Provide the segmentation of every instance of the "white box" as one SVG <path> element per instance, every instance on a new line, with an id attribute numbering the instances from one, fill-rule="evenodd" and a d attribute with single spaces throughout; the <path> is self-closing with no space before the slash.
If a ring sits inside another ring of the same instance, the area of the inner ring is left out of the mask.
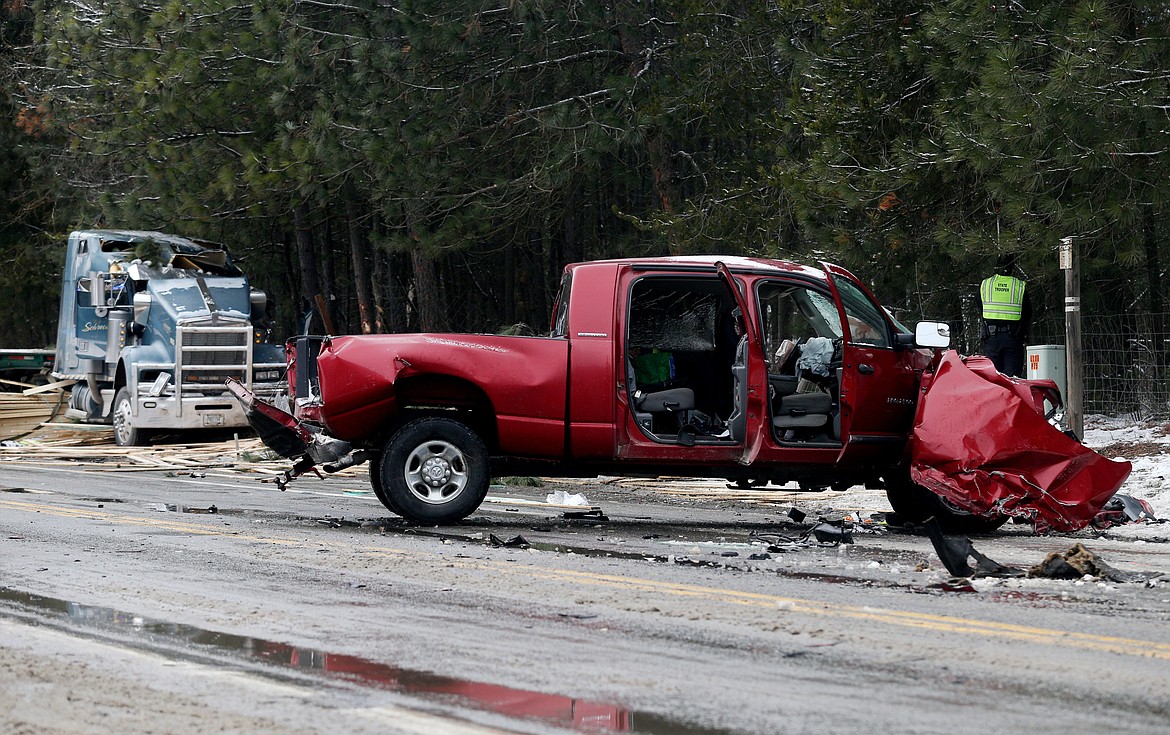
<path id="1" fill-rule="evenodd" d="M 1049 379 L 1055 381 L 1059 388 L 1063 399 L 1067 398 L 1066 346 L 1062 345 L 1039 345 L 1026 347 L 1026 379 Z"/>

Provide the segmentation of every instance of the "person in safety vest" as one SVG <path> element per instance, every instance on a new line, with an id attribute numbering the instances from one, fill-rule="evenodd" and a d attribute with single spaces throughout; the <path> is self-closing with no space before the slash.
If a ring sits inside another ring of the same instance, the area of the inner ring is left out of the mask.
<path id="1" fill-rule="evenodd" d="M 1031 316 L 1031 309 L 1025 282 L 1012 276 L 996 274 L 984 279 L 981 284 L 983 354 L 990 358 L 998 371 L 1004 374 L 1021 378 L 1025 377 L 1025 341 Z"/>

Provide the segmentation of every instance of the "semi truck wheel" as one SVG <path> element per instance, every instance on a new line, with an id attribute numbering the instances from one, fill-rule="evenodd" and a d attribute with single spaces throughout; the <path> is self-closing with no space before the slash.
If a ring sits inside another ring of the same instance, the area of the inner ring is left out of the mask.
<path id="1" fill-rule="evenodd" d="M 490 475 L 487 451 L 482 441 L 470 428 L 455 420 L 438 417 L 424 417 L 407 423 L 390 438 L 381 456 L 379 472 L 383 492 L 387 498 L 386 506 L 406 519 L 419 523 L 434 524 L 454 523 L 468 516 L 480 506 L 488 490 Z"/>
<path id="2" fill-rule="evenodd" d="M 132 422 L 132 399 L 128 389 L 124 387 L 117 391 L 115 396 L 112 417 L 115 439 L 117 446 L 141 446 L 146 444 L 150 438 L 147 430 L 135 427 Z"/>
<path id="3" fill-rule="evenodd" d="M 887 497 L 894 512 L 892 517 L 888 519 L 889 525 L 896 526 L 909 524 L 918 525 L 934 516 L 943 532 L 965 534 L 980 534 L 991 533 L 1006 523 L 1009 517 L 998 515 L 989 518 L 968 513 L 952 505 L 936 494 L 912 481 L 907 467 L 886 478 Z"/>

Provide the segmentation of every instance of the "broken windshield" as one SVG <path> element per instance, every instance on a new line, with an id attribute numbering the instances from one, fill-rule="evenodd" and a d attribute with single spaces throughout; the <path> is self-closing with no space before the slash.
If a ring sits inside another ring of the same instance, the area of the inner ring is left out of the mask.
<path id="1" fill-rule="evenodd" d="M 200 250 L 189 252 L 177 252 L 172 254 L 167 265 L 159 266 L 150 261 L 134 260 L 127 267 L 130 277 L 135 280 L 194 278 L 202 276 L 239 276 L 243 273 L 229 261 L 226 251 L 220 250 Z"/>

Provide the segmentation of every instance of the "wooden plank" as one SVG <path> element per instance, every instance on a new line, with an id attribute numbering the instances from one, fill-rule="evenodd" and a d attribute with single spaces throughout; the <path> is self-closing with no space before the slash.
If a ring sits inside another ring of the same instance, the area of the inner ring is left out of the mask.
<path id="1" fill-rule="evenodd" d="M 60 390 L 65 387 L 71 386 L 79 381 L 73 379 L 58 381 L 44 385 L 27 389 L 23 391 L 23 395 L 30 395 Z"/>

